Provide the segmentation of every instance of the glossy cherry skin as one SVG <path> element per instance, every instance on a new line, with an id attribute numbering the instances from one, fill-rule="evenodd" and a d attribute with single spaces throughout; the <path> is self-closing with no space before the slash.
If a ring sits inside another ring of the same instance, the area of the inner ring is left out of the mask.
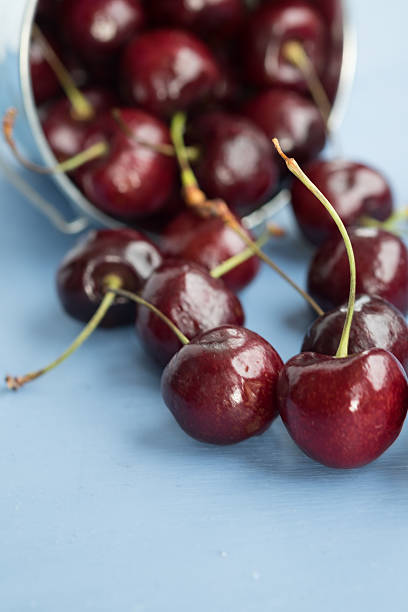
<path id="1" fill-rule="evenodd" d="M 244 313 L 239 299 L 223 284 L 222 280 L 212 278 L 203 267 L 192 262 L 177 260 L 165 260 L 161 266 L 150 276 L 141 294 L 144 299 L 151 303 L 163 313 L 190 339 L 202 332 L 224 324 L 242 325 L 244 321 Z M 181 343 L 170 328 L 154 314 L 146 309 L 138 308 L 136 329 L 147 351 L 164 366 L 180 348 Z"/>
<path id="2" fill-rule="evenodd" d="M 91 62 L 99 62 L 110 61 L 133 36 L 142 30 L 145 22 L 144 12 L 140 0 L 65 0 L 62 9 L 62 17 L 67 37 L 70 43 L 84 59 Z"/>
<path id="3" fill-rule="evenodd" d="M 122 281 L 122 288 L 134 292 L 139 292 L 155 268 L 161 264 L 162 258 L 158 249 L 151 241 L 138 231 L 129 229 L 101 230 L 89 232 L 66 256 L 59 267 L 57 275 L 57 287 L 60 300 L 66 312 L 78 320 L 87 322 L 95 312 L 100 304 L 105 292 L 105 280 L 107 275 L 117 275 Z M 135 319 L 135 303 L 118 296 L 101 323 L 103 327 L 113 327 L 132 324 Z"/>
<path id="4" fill-rule="evenodd" d="M 37 13 L 42 17 L 46 17 L 48 14 L 52 12 L 53 8 L 57 3 L 56 0 L 38 0 L 36 8 Z"/>
<path id="5" fill-rule="evenodd" d="M 115 104 L 115 98 L 112 93 L 104 89 L 94 87 L 83 90 L 83 94 L 90 103 L 95 113 L 93 118 L 86 121 L 78 120 L 73 114 L 71 105 L 66 97 L 60 98 L 43 110 L 41 120 L 44 133 L 47 140 L 57 159 L 61 161 L 74 156 L 84 150 L 85 146 L 85 142 L 90 126 L 94 125 L 100 114 L 106 111 Z"/>
<path id="6" fill-rule="evenodd" d="M 226 325 L 199 335 L 181 349 L 173 358 L 163 372 L 161 386 L 164 401 L 180 426 L 190 436 L 202 442 L 220 445 L 234 444 L 263 433 L 277 416 L 276 388 L 279 373 L 283 366 L 282 360 L 272 346 L 257 334 L 242 327 Z"/>
<path id="7" fill-rule="evenodd" d="M 301 91 L 307 91 L 307 85 L 299 69 L 283 57 L 283 45 L 289 41 L 296 40 L 302 44 L 313 63 L 318 73 L 322 74 L 325 64 L 325 55 L 327 43 L 327 32 L 323 21 L 318 12 L 308 3 L 298 0 L 287 0 L 287 1 L 262 5 L 253 15 L 250 20 L 248 30 L 243 44 L 244 54 L 243 58 L 247 79 L 253 84 L 261 87 L 282 86 Z"/>
<path id="8" fill-rule="evenodd" d="M 139 142 L 155 145 L 171 144 L 170 136 L 167 126 L 153 116 L 138 109 L 120 109 L 121 118 L 133 135 L 129 136 L 109 113 L 99 119 L 99 125 L 91 129 L 84 141 L 84 149 L 104 139 L 109 144 L 109 151 L 105 156 L 85 165 L 78 174 L 77 179 L 82 190 L 89 200 L 106 213 L 123 220 L 129 221 L 148 216 L 160 210 L 174 192 L 178 171 L 175 159 L 153 150 Z"/>
<path id="9" fill-rule="evenodd" d="M 358 228 L 348 230 L 355 256 L 357 272 L 357 293 L 380 296 L 395 306 L 405 315 L 408 311 L 408 253 L 405 245 L 400 238 L 393 234 L 384 230 L 375 228 Z M 311 294 L 325 310 L 342 304 L 348 299 L 350 274 L 348 260 L 343 240 L 337 237 L 328 240 L 317 251 L 309 269 L 308 278 L 308 289 Z"/>
<path id="10" fill-rule="evenodd" d="M 289 433 L 299 447 L 310 457 L 326 466 L 341 469 L 361 467 L 373 461 L 383 454 L 399 435 L 407 412 L 408 404 L 408 383 L 404 370 L 396 358 L 388 352 L 381 349 L 371 349 L 361 353 L 341 359 L 314 353 L 303 353 L 292 358 L 285 366 L 280 375 L 278 383 L 278 397 L 280 414 Z"/>
<path id="11" fill-rule="evenodd" d="M 308 176 L 329 200 L 347 227 L 357 223 L 362 216 L 368 216 L 383 221 L 389 217 L 393 209 L 393 199 L 390 187 L 385 179 L 378 171 L 359 163 L 342 160 L 317 160 L 304 169 Z M 304 187 L 300 180 L 293 183 L 291 193 L 293 210 L 297 221 L 302 232 L 308 240 L 317 245 L 322 244 L 327 238 L 338 233 L 337 227 L 329 214 L 324 212 L 320 203 L 312 193 Z"/>
<path id="12" fill-rule="evenodd" d="M 208 98 L 221 77 L 216 60 L 207 46 L 192 34 L 181 30 L 161 29 L 148 32 L 134 39 L 125 50 L 122 60 L 121 78 L 123 93 L 126 101 L 163 117 L 169 117 L 178 111 L 187 109 Z"/>
<path id="13" fill-rule="evenodd" d="M 158 23 L 162 25 L 173 26 L 195 31 L 196 33 L 207 35 L 216 34 L 224 36 L 229 35 L 237 31 L 244 21 L 245 13 L 245 8 L 242 0 L 202 0 L 198 2 L 195 0 L 154 0 L 149 8 Z"/>
<path id="14" fill-rule="evenodd" d="M 228 40 L 223 40 L 217 44 L 212 44 L 211 49 L 216 59 L 220 75 L 215 86 L 212 90 L 209 98 L 203 101 L 201 106 L 196 111 L 198 116 L 200 112 L 208 112 L 211 107 L 215 109 L 233 109 L 238 107 L 240 101 L 246 93 L 244 84 L 241 77 L 240 70 L 240 58 L 238 50 L 232 41 Z"/>
<path id="15" fill-rule="evenodd" d="M 267 200 L 277 188 L 279 172 L 275 160 L 271 143 L 262 131 L 248 119 L 242 116 L 219 111 L 202 115 L 191 127 L 191 133 L 194 141 L 200 143 L 201 155 L 196 165 L 197 174 L 200 184 L 209 197 L 223 199 L 230 206 L 235 209 L 240 208 L 248 210 Z"/>
<path id="16" fill-rule="evenodd" d="M 43 104 L 58 94 L 60 90 L 59 82 L 53 71 L 45 58 L 43 51 L 43 47 L 36 37 L 32 37 L 30 45 L 30 52 L 29 57 L 32 88 L 35 101 L 38 104 Z M 54 41 L 49 43 L 54 47 Z"/>
<path id="17" fill-rule="evenodd" d="M 60 6 L 61 6 L 61 0 L 38 0 L 36 6 L 35 21 L 39 23 L 41 27 L 45 24 L 49 28 L 55 29 L 56 23 L 58 22 Z"/>
<path id="18" fill-rule="evenodd" d="M 408 325 L 400 311 L 388 302 L 376 296 L 360 295 L 356 300 L 349 342 L 349 354 L 356 354 L 372 348 L 381 348 L 393 354 L 408 373 Z M 340 342 L 347 311 L 347 303 L 326 313 L 316 319 L 309 329 L 303 341 L 302 352 L 314 352 L 326 355 L 335 356 Z"/>
<path id="19" fill-rule="evenodd" d="M 237 234 L 220 220 L 216 218 L 202 219 L 191 211 L 184 211 L 171 221 L 162 234 L 160 240 L 160 247 L 165 256 L 172 257 L 178 257 L 198 263 L 210 271 L 231 257 L 243 251 L 247 246 Z M 225 285 L 234 292 L 241 290 L 253 280 L 259 271 L 260 263 L 258 257 L 252 257 L 245 262 L 241 264 L 226 274 L 222 278 Z M 247 232 L 248 236 L 252 238 L 251 234 Z"/>
<path id="20" fill-rule="evenodd" d="M 243 111 L 258 127 L 262 129 L 269 139 L 278 138 L 283 149 L 289 157 L 295 157 L 300 164 L 314 159 L 324 147 L 326 140 L 326 128 L 321 113 L 310 100 L 296 92 L 283 89 L 270 89 L 257 95 L 245 106 Z"/>

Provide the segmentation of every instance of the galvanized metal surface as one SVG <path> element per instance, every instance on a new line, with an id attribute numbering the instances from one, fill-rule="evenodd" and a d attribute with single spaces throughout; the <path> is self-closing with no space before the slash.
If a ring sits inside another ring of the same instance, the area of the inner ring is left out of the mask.
<path id="1" fill-rule="evenodd" d="M 31 30 L 37 0 L 20 0 L 13 3 L 2 3 L 0 7 L 0 79 L 3 85 L 0 91 L 0 113 L 3 114 L 11 106 L 17 107 L 19 118 L 16 128 L 16 137 L 20 146 L 31 159 L 38 160 L 51 166 L 55 163 L 55 158 L 44 137 L 32 93 L 29 69 L 29 50 Z M 51 223 L 64 233 L 75 233 L 81 231 L 91 222 L 111 227 L 120 226 L 118 222 L 100 211 L 84 197 L 71 180 L 66 175 L 55 175 L 53 180 L 70 205 L 64 213 L 64 201 L 57 192 L 51 202 L 43 194 L 45 190 L 49 191 L 49 178 L 33 179 L 17 166 L 2 144 L 0 148 L 0 168 L 18 190 L 22 192 L 30 203 L 48 217 Z M 330 130 L 335 133 L 341 122 L 347 103 L 354 74 L 356 57 L 355 33 L 348 16 L 347 3 L 343 1 L 343 46 L 342 63 L 338 90 L 330 119 Z M 283 190 L 271 202 L 256 211 L 245 219 L 246 226 L 250 228 L 254 227 L 277 212 L 288 200 L 288 192 Z M 79 214 L 79 217 L 69 221 L 69 214 Z"/>

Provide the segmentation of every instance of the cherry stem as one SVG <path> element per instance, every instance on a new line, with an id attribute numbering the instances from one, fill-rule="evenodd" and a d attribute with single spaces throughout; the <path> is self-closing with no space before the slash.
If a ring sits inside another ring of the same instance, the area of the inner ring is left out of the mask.
<path id="1" fill-rule="evenodd" d="M 89 162 L 101 157 L 107 153 L 109 149 L 107 143 L 103 142 L 96 143 L 87 149 L 72 157 L 60 163 L 53 167 L 45 167 L 34 163 L 26 159 L 18 149 L 13 135 L 15 122 L 17 115 L 17 110 L 14 108 L 9 108 L 6 112 L 3 118 L 3 134 L 8 145 L 19 163 L 29 170 L 39 174 L 44 174 L 48 175 L 53 174 L 71 172 Z"/>
<path id="2" fill-rule="evenodd" d="M 303 290 L 265 254 L 262 250 L 246 233 L 235 216 L 224 201 L 220 199 L 208 200 L 205 194 L 200 188 L 189 161 L 184 144 L 184 134 L 186 122 L 186 117 L 185 113 L 177 113 L 172 120 L 170 129 L 181 172 L 181 178 L 186 204 L 190 207 L 199 215 L 204 218 L 216 217 L 220 219 L 235 232 L 252 251 L 257 256 L 269 266 L 296 290 L 311 306 L 320 317 L 324 312 L 312 297 Z"/>
<path id="3" fill-rule="evenodd" d="M 254 257 L 253 249 L 249 247 L 244 250 L 229 258 L 211 270 L 210 275 L 214 278 L 220 278 L 240 265 L 245 262 L 252 257 Z M 259 248 L 262 248 L 268 241 L 270 237 L 270 232 L 266 231 L 256 242 Z"/>
<path id="4" fill-rule="evenodd" d="M 298 68 L 306 81 L 307 85 L 315 103 L 321 114 L 328 130 L 329 120 L 332 106 L 324 87 L 313 63 L 307 53 L 303 45 L 298 40 L 288 40 L 283 47 L 283 54 L 286 60 Z"/>
<path id="5" fill-rule="evenodd" d="M 286 163 L 288 170 L 303 183 L 306 188 L 320 201 L 329 213 L 336 224 L 344 241 L 350 268 L 350 288 L 347 314 L 336 357 L 343 358 L 348 356 L 348 350 L 350 331 L 354 313 L 356 289 L 356 267 L 354 253 L 350 239 L 346 229 L 340 217 L 330 202 L 300 168 L 295 159 L 288 157 L 282 150 L 278 139 L 274 137 L 273 142 L 276 150 Z"/>
<path id="6" fill-rule="evenodd" d="M 18 390 L 27 383 L 32 381 L 40 377 L 55 368 L 63 362 L 70 356 L 85 342 L 98 326 L 115 300 L 116 295 L 114 290 L 119 288 L 122 283 L 121 279 L 114 275 L 108 275 L 105 280 L 106 293 L 97 310 L 86 326 L 70 346 L 55 360 L 45 367 L 39 370 L 20 377 L 15 377 L 7 376 L 6 381 L 7 385 L 10 390 Z"/>
<path id="7" fill-rule="evenodd" d="M 124 133 L 138 144 L 160 154 L 170 157 L 176 157 L 175 147 L 171 144 L 154 144 L 140 139 L 136 137 L 129 126 L 124 120 L 119 109 L 116 108 L 111 111 L 114 118 L 117 122 Z M 186 147 L 187 153 L 189 161 L 194 161 L 198 160 L 200 156 L 200 150 L 196 147 Z"/>
<path id="8" fill-rule="evenodd" d="M 393 213 L 384 221 L 380 221 L 371 217 L 365 216 L 360 219 L 361 224 L 365 227 L 371 227 L 380 228 L 385 230 L 396 234 L 400 234 L 405 233 L 397 227 L 401 221 L 407 221 L 408 217 L 408 206 L 397 210 Z"/>
<path id="9" fill-rule="evenodd" d="M 186 113 L 176 113 L 172 120 L 170 129 L 173 143 L 181 172 L 181 178 L 184 189 L 193 188 L 199 188 L 198 182 L 191 167 L 184 141 L 184 137 L 186 122 Z"/>
<path id="10" fill-rule="evenodd" d="M 33 33 L 36 39 L 38 40 L 42 47 L 45 59 L 52 69 L 71 104 L 73 116 L 80 121 L 87 121 L 94 117 L 95 112 L 92 106 L 76 85 L 72 77 L 59 58 L 38 26 L 39 25 L 33 24 Z"/>
<path id="11" fill-rule="evenodd" d="M 152 304 L 148 302 L 142 298 L 138 295 L 123 289 L 117 288 L 119 289 L 112 289 L 112 293 L 119 296 L 125 297 L 147 308 L 161 319 L 174 333 L 183 345 L 186 345 L 190 343 L 189 339 L 184 335 L 181 331 L 171 320 Z"/>

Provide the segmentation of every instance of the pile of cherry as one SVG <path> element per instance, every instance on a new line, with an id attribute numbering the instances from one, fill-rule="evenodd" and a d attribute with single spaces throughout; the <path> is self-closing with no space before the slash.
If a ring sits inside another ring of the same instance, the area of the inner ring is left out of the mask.
<path id="1" fill-rule="evenodd" d="M 137 0 L 42 0 L 39 7 L 40 39 L 33 38 L 32 67 L 34 91 L 39 104 L 45 135 L 61 163 L 103 142 L 103 153 L 77 168 L 72 176 L 88 198 L 102 210 L 122 220 L 142 222 L 160 211 L 160 219 L 173 217 L 159 236 L 158 245 L 136 229 L 100 230 L 89 233 L 63 260 L 57 274 L 58 294 L 68 314 L 89 324 L 65 354 L 46 368 L 23 377 L 6 379 L 13 390 L 47 372 L 71 353 L 99 325 L 111 328 L 134 323 L 145 349 L 164 367 L 161 387 L 164 401 L 181 427 L 191 436 L 206 443 L 231 444 L 265 432 L 279 414 L 297 445 L 312 458 L 328 466 L 342 468 L 360 467 L 379 457 L 399 436 L 408 408 L 408 328 L 404 317 L 408 310 L 408 251 L 398 234 L 399 214 L 393 212 L 392 192 L 382 174 L 362 164 L 343 160 L 315 160 L 325 143 L 327 131 L 324 111 L 309 98 L 303 72 L 281 54 L 286 41 L 302 45 L 324 85 L 324 53 L 327 34 L 324 21 L 312 3 L 298 0 L 264 2 L 250 14 L 240 0 L 194 3 L 164 0 L 142 3 Z M 277 136 L 285 152 L 304 164 L 305 176 L 294 161 L 286 158 L 287 166 L 297 178 L 291 188 L 293 213 L 304 236 L 318 247 L 308 273 L 308 298 L 319 316 L 305 335 L 301 353 L 284 365 L 276 350 L 257 334 L 243 327 L 245 314 L 236 292 L 249 284 L 259 271 L 259 256 L 273 265 L 234 215 L 259 205 L 274 193 L 285 169 L 272 145 Z M 91 109 L 91 117 L 80 119 L 70 98 L 50 99 L 59 93 L 60 81 L 42 54 L 44 33 L 78 85 L 91 84 L 82 91 Z M 67 50 L 55 24 L 63 23 L 77 56 Z M 189 112 L 184 146 L 184 123 L 180 129 L 180 110 Z M 179 212 L 183 197 L 191 209 Z M 114 3 L 123 8 L 109 12 Z"/>

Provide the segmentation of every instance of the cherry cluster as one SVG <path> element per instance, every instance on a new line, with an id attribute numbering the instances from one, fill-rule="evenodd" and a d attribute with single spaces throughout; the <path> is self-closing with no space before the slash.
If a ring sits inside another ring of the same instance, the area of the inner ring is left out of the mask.
<path id="1" fill-rule="evenodd" d="M 341 25 L 331 5 L 340 5 L 340 1 L 279 0 L 254 3 L 243 0 L 153 0 L 43 0 L 39 2 L 33 33 L 30 58 L 34 98 L 40 107 L 41 121 L 45 136 L 57 159 L 63 162 L 91 149 L 93 160 L 71 172 L 71 177 L 89 201 L 106 214 L 123 221 L 155 229 L 183 209 L 177 167 L 169 132 L 169 120 L 177 111 L 189 111 L 187 140 L 194 169 L 205 192 L 211 197 L 223 198 L 235 212 L 247 212 L 267 201 L 277 190 L 284 174 L 274 155 L 271 138 L 278 136 L 287 153 L 303 163 L 315 158 L 324 147 L 327 133 L 326 122 L 338 83 L 341 49 L 331 31 Z M 312 79 L 321 81 L 327 94 L 322 101 Z M 320 107 L 316 106 L 312 95 L 317 96 Z M 61 96 L 61 85 L 69 97 Z"/>
<path id="2" fill-rule="evenodd" d="M 98 325 L 110 328 L 133 323 L 146 350 L 164 367 L 161 386 L 163 399 L 179 424 L 190 436 L 207 443 L 232 444 L 265 432 L 279 414 L 293 439 L 306 454 L 327 466 L 339 468 L 361 467 L 379 457 L 399 436 L 408 408 L 408 328 L 404 317 L 408 310 L 408 252 L 399 234 L 402 213 L 394 212 L 391 189 L 381 173 L 363 164 L 339 159 L 315 160 L 330 133 L 328 118 L 331 100 L 327 15 L 305 0 L 267 1 L 250 11 L 240 0 L 195 3 L 175 0 L 115 0 L 115 12 L 110 0 L 43 1 L 38 5 L 37 30 L 33 32 L 32 69 L 34 90 L 40 109 L 44 131 L 60 163 L 59 169 L 68 169 L 86 196 L 99 208 L 117 218 L 138 223 L 139 229 L 92 230 L 63 260 L 57 274 L 58 293 L 66 312 L 88 325 L 65 353 L 49 366 L 22 377 L 7 377 L 9 388 L 16 389 L 51 370 L 73 352 Z M 245 314 L 236 293 L 250 283 L 258 272 L 261 260 L 267 263 L 303 294 L 318 316 L 304 338 L 301 353 L 284 364 L 276 350 L 263 338 L 244 327 Z M 291 172 L 296 178 L 291 187 L 291 204 L 297 222 L 306 239 L 318 247 L 309 269 L 306 294 L 262 251 L 265 235 L 256 242 L 240 221 L 239 214 L 267 200 Z M 155 230 L 171 217 L 155 242 L 139 230 L 144 223 L 152 223 L 152 213 L 156 214 Z M 71 36 L 75 57 L 55 28 L 61 18 Z M 67 98 L 52 99 L 66 83 Z M 305 164 L 303 172 L 293 157 Z"/>

